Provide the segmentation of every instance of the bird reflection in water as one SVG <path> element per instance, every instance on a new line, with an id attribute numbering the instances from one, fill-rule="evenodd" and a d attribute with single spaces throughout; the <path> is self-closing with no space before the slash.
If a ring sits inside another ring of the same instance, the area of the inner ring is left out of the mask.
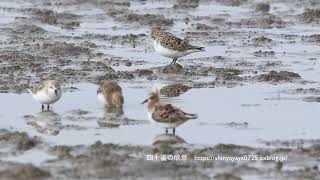
<path id="1" fill-rule="evenodd" d="M 105 107 L 105 112 L 114 114 L 116 117 L 119 117 L 123 115 L 124 114 L 123 107 L 111 107 L 107 106 L 109 107 Z"/>
<path id="2" fill-rule="evenodd" d="M 49 111 L 42 111 L 38 113 L 34 116 L 31 116 L 28 120 L 28 124 L 35 128 L 39 133 L 55 136 L 59 134 L 62 128 L 61 117 L 60 115 L 51 110 L 47 110 Z"/>
<path id="3" fill-rule="evenodd" d="M 178 136 L 179 135 L 164 133 L 166 134 L 160 134 L 155 136 L 153 140 L 153 144 L 151 145 L 172 145 L 183 144 L 187 144 L 187 142 L 182 138 Z"/>
<path id="4" fill-rule="evenodd" d="M 99 127 L 108 128 L 118 128 L 122 123 L 123 125 L 123 119 L 122 115 L 124 114 L 123 108 L 121 107 L 112 107 L 106 106 L 104 109 L 103 113 L 103 117 L 98 120 L 97 122 L 99 126 Z"/>

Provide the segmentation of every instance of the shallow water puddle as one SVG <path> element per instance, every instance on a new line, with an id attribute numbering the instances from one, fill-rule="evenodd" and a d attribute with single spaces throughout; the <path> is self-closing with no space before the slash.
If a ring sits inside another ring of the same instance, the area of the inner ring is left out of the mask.
<path id="1" fill-rule="evenodd" d="M 191 144 L 208 145 L 222 143 L 228 143 L 257 146 L 264 146 L 256 141 L 259 139 L 270 140 L 277 139 L 292 139 L 301 138 L 305 139 L 320 138 L 318 127 L 317 113 L 320 106 L 297 99 L 291 100 L 282 100 L 281 96 L 290 97 L 290 95 L 277 95 L 276 91 L 295 87 L 294 85 L 286 84 L 276 86 L 267 84 L 256 84 L 229 88 L 193 89 L 177 98 L 165 98 L 164 102 L 171 102 L 187 112 L 199 114 L 199 119 L 190 121 L 178 128 L 177 133 L 178 137 Z M 97 100 L 96 95 L 96 86 L 91 84 L 78 84 L 74 85 L 78 90 L 64 93 L 61 100 L 55 104 L 53 108 L 54 114 L 40 111 L 40 105 L 32 99 L 30 94 L 1 94 L 0 106 L 2 110 L 0 118 L 0 128 L 12 128 L 19 131 L 25 131 L 32 135 L 39 136 L 50 143 L 71 145 L 82 144 L 91 144 L 99 140 L 105 143 L 136 144 L 152 145 L 159 135 L 163 134 L 164 130 L 149 123 L 146 114 L 146 107 L 140 104 L 146 97 L 148 92 L 154 88 L 154 84 L 147 83 L 119 83 L 123 88 L 125 100 L 124 113 L 122 120 L 116 119 L 114 114 L 109 114 Z"/>

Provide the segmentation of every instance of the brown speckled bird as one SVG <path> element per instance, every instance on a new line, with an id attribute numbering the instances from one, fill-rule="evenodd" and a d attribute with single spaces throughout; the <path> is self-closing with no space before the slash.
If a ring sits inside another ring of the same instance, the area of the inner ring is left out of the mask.
<path id="1" fill-rule="evenodd" d="M 150 92 L 148 99 L 147 99 L 141 103 L 143 104 L 148 102 L 147 108 L 148 106 L 148 116 L 150 121 L 156 124 L 165 128 L 166 128 L 166 133 L 168 133 L 168 128 L 172 128 L 173 130 L 173 134 L 175 134 L 175 128 L 180 125 L 191 119 L 196 119 L 198 116 L 195 114 L 186 113 L 170 104 L 161 105 L 159 99 L 159 93 L 157 92 L 152 92 L 151 94 Z"/>
<path id="2" fill-rule="evenodd" d="M 104 82 L 98 87 L 97 91 L 97 95 L 99 100 L 106 105 L 110 107 L 122 108 L 122 107 L 124 103 L 124 99 L 122 93 L 122 89 L 118 84 L 117 82 L 113 81 L 107 81 L 109 82 Z"/>
<path id="3" fill-rule="evenodd" d="M 156 52 L 165 57 L 172 58 L 173 60 L 170 65 L 175 64 L 177 60 L 177 59 L 192 53 L 196 52 L 200 52 L 204 51 L 204 47 L 194 46 L 190 44 L 186 41 L 182 39 L 179 38 L 171 33 L 162 31 L 158 26 L 152 26 L 150 29 L 150 35 L 153 40 L 154 46 L 154 50 L 155 48 Z"/>

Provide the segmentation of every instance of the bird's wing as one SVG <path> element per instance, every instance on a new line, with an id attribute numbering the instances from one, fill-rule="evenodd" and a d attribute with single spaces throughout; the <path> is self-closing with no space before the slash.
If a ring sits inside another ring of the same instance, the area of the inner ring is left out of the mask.
<path id="1" fill-rule="evenodd" d="M 167 105 L 158 105 L 155 110 L 153 114 L 152 115 L 153 119 L 159 122 L 168 123 L 173 123 L 181 121 L 185 121 L 189 119 L 184 112 L 179 109 L 174 107 L 170 104 L 165 104 Z"/>
<path id="2" fill-rule="evenodd" d="M 166 32 L 165 32 L 163 36 L 161 36 L 159 40 L 160 40 L 161 45 L 169 49 L 175 50 L 178 51 L 184 51 L 196 48 L 190 44 L 182 39 L 170 33 Z"/>

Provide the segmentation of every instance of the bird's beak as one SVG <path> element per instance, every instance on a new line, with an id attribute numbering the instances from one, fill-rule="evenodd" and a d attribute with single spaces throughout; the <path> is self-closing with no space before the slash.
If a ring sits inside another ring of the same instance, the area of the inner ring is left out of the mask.
<path id="1" fill-rule="evenodd" d="M 140 104 L 145 104 L 148 100 L 147 98 L 146 100 L 145 100 Z"/>
<path id="2" fill-rule="evenodd" d="M 54 92 L 57 97 L 58 95 L 58 90 L 56 89 L 55 88 Z"/>

